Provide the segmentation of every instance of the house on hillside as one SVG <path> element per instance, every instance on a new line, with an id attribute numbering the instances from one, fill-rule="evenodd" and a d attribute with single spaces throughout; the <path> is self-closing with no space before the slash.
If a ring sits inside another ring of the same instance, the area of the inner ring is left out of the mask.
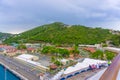
<path id="1" fill-rule="evenodd" d="M 109 30 L 110 33 L 118 35 L 120 34 L 120 31 L 113 30 Z"/>
<path id="2" fill-rule="evenodd" d="M 20 45 L 16 43 L 11 43 L 11 46 L 18 47 Z"/>
<path id="3" fill-rule="evenodd" d="M 39 48 L 41 45 L 38 43 L 33 43 L 35 44 L 29 43 L 27 43 L 25 44 L 27 48 L 31 47 L 32 48 Z"/>

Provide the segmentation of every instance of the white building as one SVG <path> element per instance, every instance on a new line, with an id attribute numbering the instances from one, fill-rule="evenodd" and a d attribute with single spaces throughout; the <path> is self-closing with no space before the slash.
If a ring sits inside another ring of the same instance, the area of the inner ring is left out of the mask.
<path id="1" fill-rule="evenodd" d="M 58 60 L 64 65 L 66 65 L 69 60 L 65 59 L 60 59 L 62 60 Z"/>
<path id="2" fill-rule="evenodd" d="M 120 53 L 120 48 L 110 47 L 104 47 L 104 50 L 112 51 L 113 52 Z"/>
<path id="3" fill-rule="evenodd" d="M 33 43 L 35 44 L 29 43 L 24 44 L 27 46 L 25 47 L 29 47 L 38 48 L 40 47 L 40 44 L 38 43 Z"/>
<path id="4" fill-rule="evenodd" d="M 22 58 L 22 59 L 34 61 L 39 60 L 39 57 L 33 55 L 27 54 L 24 54 L 20 55 L 16 58 Z"/>
<path id="5" fill-rule="evenodd" d="M 49 68 L 42 65 L 38 62 L 37 62 L 33 60 L 38 60 L 38 57 L 33 55 L 26 54 L 22 54 L 22 55 L 17 56 L 16 59 L 20 60 L 33 65 L 43 71 L 45 71 L 49 70 Z"/>

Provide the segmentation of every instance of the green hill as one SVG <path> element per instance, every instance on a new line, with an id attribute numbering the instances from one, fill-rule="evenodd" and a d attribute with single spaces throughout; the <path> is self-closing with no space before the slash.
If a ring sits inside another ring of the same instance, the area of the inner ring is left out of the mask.
<path id="1" fill-rule="evenodd" d="M 93 28 L 87 27 L 80 25 L 72 25 L 70 26 L 59 22 L 55 22 L 55 23 L 44 25 L 37 27 L 33 29 L 27 31 L 15 36 L 10 38 L 5 41 L 5 43 L 18 42 L 16 43 L 24 42 L 22 43 L 31 42 L 35 43 L 38 42 L 47 42 L 55 44 L 73 44 L 77 43 L 82 44 L 94 44 L 103 42 L 107 40 L 111 39 L 112 35 L 112 33 L 110 33 L 108 29 L 97 28 Z"/>
<path id="2" fill-rule="evenodd" d="M 4 40 L 10 37 L 11 35 L 12 37 L 12 34 L 6 33 L 4 33 L 0 32 L 0 40 Z"/>

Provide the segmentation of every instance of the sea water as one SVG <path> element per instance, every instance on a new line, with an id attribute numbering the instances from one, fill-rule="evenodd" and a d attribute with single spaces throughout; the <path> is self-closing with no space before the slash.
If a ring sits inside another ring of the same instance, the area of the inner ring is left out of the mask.
<path id="1" fill-rule="evenodd" d="M 0 80 L 22 80 L 14 74 L 3 66 L 3 65 L 0 64 Z"/>

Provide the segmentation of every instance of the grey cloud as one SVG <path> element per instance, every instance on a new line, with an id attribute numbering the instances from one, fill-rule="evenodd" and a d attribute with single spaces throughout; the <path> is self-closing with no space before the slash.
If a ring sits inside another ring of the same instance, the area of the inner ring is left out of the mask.
<path id="1" fill-rule="evenodd" d="M 52 22 L 55 21 L 59 21 L 70 24 L 80 24 L 90 26 L 101 26 L 105 28 L 113 28 L 113 26 L 117 26 L 120 19 L 120 0 L 33 0 L 0 0 L 0 31 L 6 32 L 7 31 L 6 28 L 9 28 L 9 30 L 8 32 L 18 32 L 24 31 L 39 25 Z M 120 30 L 119 26 L 115 28 Z M 14 31 L 11 29 L 12 28 L 14 28 Z M 8 27 L 12 27 L 10 28 Z M 5 27 L 2 27 L 3 26 Z"/>

